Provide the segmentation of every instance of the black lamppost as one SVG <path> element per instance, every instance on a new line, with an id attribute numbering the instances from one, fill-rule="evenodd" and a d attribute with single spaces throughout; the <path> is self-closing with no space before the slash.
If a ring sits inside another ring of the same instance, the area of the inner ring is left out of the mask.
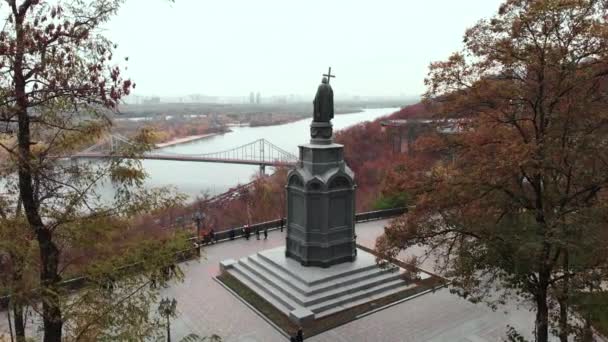
<path id="1" fill-rule="evenodd" d="M 175 299 L 169 300 L 169 298 L 165 298 L 161 300 L 158 310 L 160 314 L 166 319 L 167 325 L 167 342 L 171 342 L 170 321 L 170 317 L 175 317 L 176 311 L 176 306 L 177 302 Z"/>
<path id="2" fill-rule="evenodd" d="M 205 219 L 205 215 L 199 210 L 192 215 L 192 219 L 195 221 L 197 229 L 196 241 L 197 243 L 198 244 L 200 240 L 200 232 L 203 220 Z"/>

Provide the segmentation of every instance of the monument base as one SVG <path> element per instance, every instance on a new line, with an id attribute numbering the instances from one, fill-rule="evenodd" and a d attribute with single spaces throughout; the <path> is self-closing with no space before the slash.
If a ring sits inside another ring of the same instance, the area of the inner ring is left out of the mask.
<path id="1" fill-rule="evenodd" d="M 329 145 L 333 143 L 333 125 L 329 122 L 317 122 L 313 121 L 310 126 L 311 136 L 311 144 L 322 145 Z"/>
<path id="2" fill-rule="evenodd" d="M 331 259 L 314 260 L 301 258 L 299 254 L 291 253 L 287 249 L 285 252 L 285 256 L 293 259 L 299 262 L 303 266 L 314 266 L 323 268 L 327 268 L 334 265 L 346 262 L 352 262 L 356 260 L 356 255 L 350 255 L 352 256 L 347 255 L 341 256 Z"/>
<path id="3" fill-rule="evenodd" d="M 266 300 L 291 319 L 295 324 L 304 325 L 326 316 L 417 286 L 403 278 L 404 270 L 393 264 L 380 268 L 376 262 L 376 256 L 359 249 L 356 260 L 333 266 L 331 268 L 305 267 L 297 261 L 285 256 L 285 246 L 263 251 L 236 261 L 231 259 L 220 262 L 220 271 L 228 273 Z"/>

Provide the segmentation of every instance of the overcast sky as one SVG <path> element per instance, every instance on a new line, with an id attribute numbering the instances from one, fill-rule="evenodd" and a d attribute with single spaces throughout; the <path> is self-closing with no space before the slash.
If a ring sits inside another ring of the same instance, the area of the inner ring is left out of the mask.
<path id="1" fill-rule="evenodd" d="M 305 0 L 177 0 L 173 5 L 167 0 L 129 0 L 108 26 L 108 33 L 119 45 L 118 56 L 129 56 L 127 75 L 137 83 L 136 95 L 178 96 L 196 93 L 212 95 L 232 95 L 247 96 L 250 91 L 260 91 L 262 95 L 287 94 L 313 95 L 323 74 L 330 65 L 337 78 L 332 80 L 334 92 L 341 95 L 418 95 L 424 91 L 423 81 L 430 61 L 443 59 L 461 47 L 463 32 L 481 18 L 493 16 L 502 0 Z"/>

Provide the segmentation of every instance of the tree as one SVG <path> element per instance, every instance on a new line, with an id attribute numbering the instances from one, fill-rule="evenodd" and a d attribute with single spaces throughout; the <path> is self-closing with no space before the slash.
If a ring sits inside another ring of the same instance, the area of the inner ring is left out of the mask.
<path id="1" fill-rule="evenodd" d="M 16 340 L 20 342 L 25 340 L 25 330 L 26 326 L 25 321 L 26 314 L 25 309 L 27 302 L 27 294 L 32 290 L 31 286 L 34 282 L 32 269 L 34 266 L 31 261 L 36 259 L 35 248 L 30 234 L 27 234 L 25 223 L 22 217 L 11 217 L 3 211 L 0 214 L 0 273 L 7 275 L 0 278 L 0 290 L 4 290 L 2 294 L 11 293 L 11 298 L 8 307 L 12 312 L 14 319 L 14 323 Z"/>
<path id="2" fill-rule="evenodd" d="M 492 19 L 481 21 L 465 33 L 463 51 L 454 54 L 446 61 L 432 63 L 427 80 L 426 104 L 452 128 L 452 134 L 435 133 L 417 142 L 420 148 L 445 155 L 432 169 L 410 167 L 395 182 L 396 186 L 414 196 L 415 206 L 408 214 L 394 222 L 377 242 L 378 248 L 390 256 L 416 244 L 428 245 L 428 254 L 437 257 L 438 266 L 454 279 L 454 288 L 458 293 L 475 301 L 483 300 L 496 305 L 512 297 L 531 301 L 536 309 L 535 333 L 537 341 L 547 341 L 551 322 L 557 323 L 560 339 L 566 342 L 576 320 L 568 316 L 573 292 L 596 288 L 605 276 L 608 211 L 606 199 L 608 180 L 608 95 L 608 49 L 607 0 L 507 0 Z"/>
<path id="3" fill-rule="evenodd" d="M 110 113 L 116 111 L 120 101 L 136 85 L 121 76 L 121 68 L 112 63 L 112 53 L 115 46 L 101 34 L 102 25 L 118 10 L 122 0 L 69 1 L 5 0 L 4 13 L 9 13 L 0 35 L 0 123 L 13 128 L 0 142 L 4 157 L 0 177 L 6 194 L 1 207 L 0 234 L 11 238 L 0 245 L 0 255 L 6 256 L 11 278 L 3 278 L 2 283 L 14 297 L 15 314 L 26 305 L 39 309 L 43 322 L 44 342 L 78 339 L 113 340 L 117 338 L 137 339 L 154 333 L 155 326 L 148 308 L 156 299 L 158 289 L 170 279 L 158 273 L 179 277 L 179 271 L 163 272 L 174 263 L 175 253 L 185 247 L 185 239 L 169 237 L 163 241 L 130 241 L 125 237 L 137 237 L 131 228 L 131 217 L 136 214 L 174 205 L 183 199 L 167 189 L 146 190 L 143 186 L 144 172 L 137 160 L 116 158 L 103 163 L 73 165 L 60 158 L 102 138 L 111 131 Z M 151 148 L 150 131 L 142 131 L 132 143 L 121 147 L 120 155 L 136 157 Z M 89 286 L 76 294 L 67 296 L 67 290 L 61 283 L 63 274 L 82 274 Z M 97 188 L 101 182 L 111 182 L 115 188 L 114 199 L 103 199 Z M 19 313 L 15 319 L 18 331 L 23 328 Z M 36 279 L 35 283 L 23 284 L 30 279 Z M 32 244 L 36 248 L 17 248 Z M 86 263 L 78 262 L 82 259 L 91 260 Z M 129 316 L 133 320 L 118 320 Z"/>

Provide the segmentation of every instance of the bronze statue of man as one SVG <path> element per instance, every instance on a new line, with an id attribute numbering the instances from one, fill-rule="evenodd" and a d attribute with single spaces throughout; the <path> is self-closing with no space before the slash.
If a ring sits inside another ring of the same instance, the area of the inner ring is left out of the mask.
<path id="1" fill-rule="evenodd" d="M 333 91 L 329 83 L 327 77 L 323 77 L 322 82 L 319 86 L 313 102 L 314 106 L 314 111 L 313 122 L 330 122 L 334 115 Z"/>

